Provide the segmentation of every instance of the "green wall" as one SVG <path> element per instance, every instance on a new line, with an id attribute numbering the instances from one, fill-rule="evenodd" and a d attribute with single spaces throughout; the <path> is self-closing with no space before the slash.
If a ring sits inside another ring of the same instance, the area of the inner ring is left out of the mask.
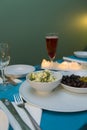
<path id="1" fill-rule="evenodd" d="M 56 59 L 60 59 L 63 56 L 73 55 L 73 51 L 80 50 L 87 50 L 87 1 L 85 0 L 0 0 L 0 42 L 2 41 L 7 42 L 10 44 L 11 52 L 11 60 L 10 64 L 31 64 L 33 65 L 40 64 L 43 58 L 48 59 L 48 58 L 45 46 L 45 35 L 49 32 L 58 32 L 59 38 L 57 53 Z"/>

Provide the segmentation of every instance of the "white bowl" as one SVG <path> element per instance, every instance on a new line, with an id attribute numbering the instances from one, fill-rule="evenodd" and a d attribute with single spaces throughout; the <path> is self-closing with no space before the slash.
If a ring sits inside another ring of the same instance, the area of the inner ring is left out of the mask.
<path id="1" fill-rule="evenodd" d="M 42 93 L 49 93 L 50 92 L 57 87 L 58 87 L 61 82 L 62 78 L 62 74 L 59 72 L 51 71 L 53 76 L 55 76 L 56 80 L 55 80 L 51 82 L 42 82 L 32 81 L 29 79 L 29 75 L 32 73 L 29 73 L 26 77 L 26 79 L 29 83 L 30 87 L 31 87 L 37 91 L 37 92 Z M 38 71 L 33 72 L 36 73 L 40 71 Z M 42 69 L 41 71 L 43 71 Z"/>
<path id="2" fill-rule="evenodd" d="M 74 54 L 76 57 L 81 58 L 87 58 L 87 51 L 75 51 Z"/>
<path id="3" fill-rule="evenodd" d="M 65 84 L 61 83 L 62 87 L 67 90 L 71 92 L 83 94 L 87 94 L 87 88 L 82 88 L 70 86 Z M 66 73 L 65 71 L 65 74 L 63 72 L 63 76 L 64 74 L 65 76 L 68 75 L 68 76 L 72 75 L 72 74 L 81 76 L 82 78 L 82 76 L 87 77 L 87 71 L 85 69 L 84 71 L 80 71 L 74 72 L 76 71 L 72 72 L 68 72 Z"/>

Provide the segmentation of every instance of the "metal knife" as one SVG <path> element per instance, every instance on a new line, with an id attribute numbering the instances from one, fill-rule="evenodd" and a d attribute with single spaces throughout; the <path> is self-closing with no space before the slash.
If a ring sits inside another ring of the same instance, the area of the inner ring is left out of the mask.
<path id="1" fill-rule="evenodd" d="M 31 129 L 22 119 L 19 115 L 12 103 L 7 99 L 3 99 L 1 100 L 7 108 L 18 122 L 22 130 L 31 130 Z"/>

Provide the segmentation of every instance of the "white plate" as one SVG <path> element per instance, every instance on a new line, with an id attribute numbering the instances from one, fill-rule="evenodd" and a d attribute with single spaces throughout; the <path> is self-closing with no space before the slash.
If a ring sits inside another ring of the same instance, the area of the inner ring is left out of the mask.
<path id="1" fill-rule="evenodd" d="M 87 95 L 87 88 L 82 88 L 74 87 L 63 84 L 61 84 L 63 88 L 71 92 L 80 93 L 84 93 L 82 94 L 86 93 Z M 69 76 L 73 74 L 81 76 L 83 76 L 87 77 L 87 71 L 80 71 L 76 72 L 74 71 L 72 72 L 66 72 L 68 73 L 64 72 L 61 74 L 66 75 L 68 75 Z"/>
<path id="2" fill-rule="evenodd" d="M 61 112 L 76 112 L 83 111 L 87 110 L 87 94 L 80 94 L 72 93 L 68 91 L 67 91 L 63 88 L 61 86 L 56 89 L 54 89 L 56 90 L 47 95 L 40 95 L 30 87 L 28 82 L 26 80 L 20 87 L 19 91 L 23 98 L 28 102 L 43 109 L 52 111 Z"/>
<path id="3" fill-rule="evenodd" d="M 76 51 L 75 50 L 74 55 L 80 58 L 87 58 L 87 51 Z"/>
<path id="4" fill-rule="evenodd" d="M 75 62 L 83 64 L 87 64 L 87 61 L 80 59 L 76 59 L 68 57 L 63 57 L 63 60 L 71 62 Z"/>
<path id="5" fill-rule="evenodd" d="M 16 65 L 11 65 L 6 67 L 5 71 L 5 75 L 8 76 L 20 77 L 24 77 L 29 73 L 35 70 L 35 67 L 34 67 L 30 65 L 25 65 L 20 64 Z"/>
<path id="6" fill-rule="evenodd" d="M 0 109 L 0 130 L 8 130 L 9 124 L 8 119 L 5 113 L 3 113 L 5 112 Z"/>

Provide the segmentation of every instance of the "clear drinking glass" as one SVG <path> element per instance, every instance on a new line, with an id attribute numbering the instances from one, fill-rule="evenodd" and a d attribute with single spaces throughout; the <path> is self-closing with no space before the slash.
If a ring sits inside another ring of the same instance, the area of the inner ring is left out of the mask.
<path id="1" fill-rule="evenodd" d="M 8 84 L 7 83 L 7 79 L 5 77 L 4 71 L 6 66 L 8 65 L 10 61 L 9 48 L 8 44 L 6 43 L 0 43 L 0 64 L 1 76 L 2 80 L 3 80 L 1 84 L 0 82 L 0 90 L 4 90 L 7 89 Z"/>
<path id="2" fill-rule="evenodd" d="M 48 55 L 51 61 L 53 61 L 55 59 L 57 46 L 58 42 L 59 39 L 57 34 L 55 33 L 48 33 L 50 34 L 46 35 L 45 40 L 46 38 L 46 47 Z"/>

